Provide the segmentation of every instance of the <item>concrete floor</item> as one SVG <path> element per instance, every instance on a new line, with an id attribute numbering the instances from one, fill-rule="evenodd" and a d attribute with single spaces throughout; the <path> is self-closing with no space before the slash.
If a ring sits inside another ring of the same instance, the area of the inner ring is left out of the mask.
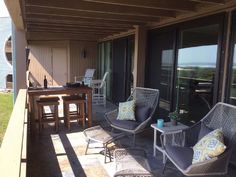
<path id="1" fill-rule="evenodd" d="M 113 176 L 115 168 L 114 162 L 104 163 L 104 157 L 102 154 L 103 150 L 100 144 L 96 143 L 92 143 L 92 146 L 96 147 L 100 146 L 100 148 L 89 149 L 88 155 L 84 155 L 87 143 L 84 136 L 83 131 L 84 129 L 76 123 L 72 123 L 72 127 L 70 132 L 67 130 L 62 122 L 60 125 L 59 133 L 54 133 L 53 126 L 48 126 L 44 128 L 40 134 L 35 134 L 34 136 L 30 136 L 28 147 L 28 168 L 27 175 L 30 177 L 83 177 L 106 177 Z M 136 141 L 136 147 L 143 148 L 147 153 L 148 159 L 151 169 L 155 176 L 168 177 L 177 177 L 181 176 L 180 172 L 169 162 L 164 175 L 160 174 L 163 167 L 162 160 L 162 154 L 158 152 L 156 157 L 153 157 L 153 130 L 149 127 L 147 130 L 137 136 Z M 104 113 L 115 108 L 116 107 L 108 102 L 106 109 L 102 106 L 93 106 L 93 125 L 100 125 L 109 130 L 109 128 L 104 118 Z M 115 144 L 115 148 L 121 147 L 128 148 L 132 146 L 132 137 L 125 137 Z M 229 167 L 229 177 L 236 177 L 236 168 Z"/>

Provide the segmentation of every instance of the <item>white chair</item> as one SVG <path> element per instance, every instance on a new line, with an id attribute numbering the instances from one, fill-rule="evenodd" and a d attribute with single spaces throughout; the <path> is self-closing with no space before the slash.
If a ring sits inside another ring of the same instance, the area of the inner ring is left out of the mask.
<path id="1" fill-rule="evenodd" d="M 106 81 L 105 81 L 107 76 L 109 73 L 110 72 L 106 72 L 103 77 L 102 80 L 92 80 L 91 85 L 91 86 L 93 89 L 93 104 L 99 105 L 103 105 L 106 106 Z"/>
<path id="2" fill-rule="evenodd" d="M 80 83 L 84 82 L 85 85 L 91 86 L 91 82 L 93 78 L 95 70 L 96 69 L 86 69 L 85 74 L 84 76 L 75 76 L 75 82 L 80 82 Z"/>

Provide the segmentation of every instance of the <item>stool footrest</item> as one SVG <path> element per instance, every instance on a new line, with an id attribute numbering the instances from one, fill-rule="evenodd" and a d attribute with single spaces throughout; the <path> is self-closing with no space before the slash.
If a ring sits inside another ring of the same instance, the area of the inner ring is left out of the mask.
<path id="1" fill-rule="evenodd" d="M 86 100 L 81 97 L 81 96 L 76 95 L 73 95 L 69 96 L 64 96 L 62 97 L 64 109 L 64 119 L 65 123 L 69 130 L 70 130 L 70 121 L 73 120 L 82 121 L 82 124 L 84 128 L 85 126 L 85 119 L 86 121 L 85 112 L 85 106 Z M 74 108 L 71 112 L 70 109 L 70 104 L 76 104 L 76 111 Z"/>

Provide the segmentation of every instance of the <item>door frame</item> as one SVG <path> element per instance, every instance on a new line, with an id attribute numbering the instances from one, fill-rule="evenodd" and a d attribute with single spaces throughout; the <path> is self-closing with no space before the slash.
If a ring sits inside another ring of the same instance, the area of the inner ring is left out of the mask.
<path id="1" fill-rule="evenodd" d="M 223 55 L 222 57 L 224 42 L 223 37 L 225 29 L 225 13 L 218 13 L 220 14 L 215 14 L 210 16 L 204 17 L 186 22 L 181 23 L 177 25 L 177 41 L 176 46 L 177 44 L 176 51 L 176 66 L 175 70 L 177 73 L 178 57 L 178 52 L 180 47 L 181 37 L 181 31 L 184 30 L 190 29 L 196 27 L 200 27 L 212 25 L 217 24 L 219 25 L 219 30 L 217 45 L 217 52 L 216 67 L 216 71 L 214 80 L 213 95 L 212 106 L 216 104 L 220 99 L 220 93 L 222 92 L 222 88 L 220 86 L 220 79 L 222 82 L 223 63 L 224 65 L 223 59 Z M 177 79 L 177 75 L 175 73 L 175 80 Z"/>
<path id="2" fill-rule="evenodd" d="M 229 42 L 229 54 L 227 58 L 226 75 L 229 77 L 226 77 L 226 85 L 224 101 L 228 103 L 230 102 L 230 91 L 232 79 L 233 69 L 232 70 L 233 65 L 234 53 L 234 48 L 236 36 L 236 24 L 232 22 L 236 20 L 236 10 L 233 11 L 228 16 L 228 18 L 231 18 L 230 22 L 229 37 L 230 35 Z M 231 14 L 231 17 L 230 16 Z"/>
<path id="3" fill-rule="evenodd" d="M 188 21 L 175 24 L 169 26 L 163 27 L 156 29 L 152 29 L 148 31 L 148 36 L 152 33 L 156 33 L 156 34 L 160 33 L 164 31 L 173 30 L 175 34 L 174 35 L 173 45 L 174 55 L 173 72 L 171 87 L 171 99 L 170 110 L 173 111 L 175 110 L 176 100 L 175 96 L 176 94 L 176 88 L 175 90 L 176 85 L 178 61 L 178 53 L 180 45 L 180 39 L 181 35 L 180 34 L 181 30 L 190 29 L 196 27 L 202 26 L 202 27 L 210 25 L 217 24 L 219 25 L 219 29 L 217 45 L 216 71 L 214 80 L 213 97 L 213 105 L 221 99 L 222 87 L 219 86 L 222 85 L 223 81 L 224 63 L 224 54 L 225 38 L 227 23 L 226 24 L 227 14 L 224 12 L 220 13 L 219 13 L 203 17 Z M 146 66 L 145 77 L 145 83 L 146 85 L 148 75 L 147 74 L 148 66 Z M 149 53 L 147 51 L 147 58 L 149 57 Z"/>

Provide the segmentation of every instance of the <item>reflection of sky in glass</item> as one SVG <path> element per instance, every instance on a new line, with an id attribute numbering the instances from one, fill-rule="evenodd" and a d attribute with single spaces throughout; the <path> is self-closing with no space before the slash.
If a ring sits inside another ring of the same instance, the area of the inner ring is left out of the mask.
<path id="1" fill-rule="evenodd" d="M 236 45 L 235 43 L 234 49 L 234 53 L 233 64 L 233 68 L 236 68 Z"/>
<path id="2" fill-rule="evenodd" d="M 178 66 L 183 67 L 188 67 L 192 66 L 192 67 L 196 66 L 201 67 L 215 67 L 216 63 L 217 53 L 217 45 L 204 45 L 206 46 L 201 46 L 185 48 L 179 49 L 178 59 Z"/>
<path id="3" fill-rule="evenodd" d="M 162 53 L 161 59 L 162 61 L 161 62 L 162 66 L 172 66 L 173 62 L 173 50 L 171 49 L 167 50 L 163 50 Z"/>

